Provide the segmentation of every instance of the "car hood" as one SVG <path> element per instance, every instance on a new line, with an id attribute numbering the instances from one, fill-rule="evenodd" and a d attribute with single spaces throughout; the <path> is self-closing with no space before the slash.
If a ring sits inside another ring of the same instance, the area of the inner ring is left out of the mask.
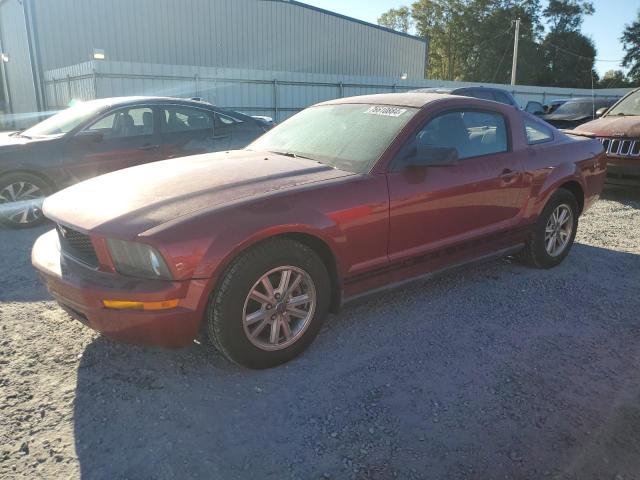
<path id="1" fill-rule="evenodd" d="M 16 132 L 0 132 L 0 152 L 19 150 L 26 146 L 30 146 L 36 144 L 43 144 L 55 139 L 51 137 L 33 138 L 29 138 L 16 135 L 11 135 Z"/>
<path id="2" fill-rule="evenodd" d="M 640 116 L 622 116 L 618 117 L 612 116 L 605 116 L 582 125 L 576 128 L 576 130 L 596 136 L 609 137 L 627 137 L 636 138 L 640 137 Z"/>
<path id="3" fill-rule="evenodd" d="M 586 119 L 591 118 L 591 114 L 556 114 L 552 113 L 552 114 L 542 116 L 541 118 L 548 122 L 559 121 L 572 122 Z"/>
<path id="4" fill-rule="evenodd" d="M 193 156 L 162 161 L 121 170 L 82 182 L 59 192 L 46 199 L 43 208 L 46 216 L 58 222 L 92 233 L 132 238 L 149 229 L 175 219 L 205 209 L 211 209 L 243 199 L 254 198 L 276 191 L 301 185 L 352 175 L 352 173 L 335 169 L 311 160 L 290 157 L 264 152 L 242 150 Z"/>

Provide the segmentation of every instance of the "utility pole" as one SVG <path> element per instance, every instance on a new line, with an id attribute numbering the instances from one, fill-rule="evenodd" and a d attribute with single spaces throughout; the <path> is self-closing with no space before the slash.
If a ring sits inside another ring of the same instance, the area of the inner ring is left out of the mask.
<path id="1" fill-rule="evenodd" d="M 515 32 L 514 47 L 512 64 L 511 79 L 511 85 L 515 85 L 516 83 L 517 64 L 518 56 L 519 32 L 520 28 L 520 22 L 521 22 L 520 18 L 516 18 L 516 23 Z"/>

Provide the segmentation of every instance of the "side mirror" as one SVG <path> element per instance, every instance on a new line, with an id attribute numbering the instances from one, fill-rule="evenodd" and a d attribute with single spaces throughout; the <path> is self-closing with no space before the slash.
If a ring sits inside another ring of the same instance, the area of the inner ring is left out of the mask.
<path id="1" fill-rule="evenodd" d="M 103 132 L 93 131 L 82 131 L 75 135 L 75 140 L 83 144 L 96 143 L 102 142 L 104 138 Z"/>
<path id="2" fill-rule="evenodd" d="M 605 107 L 603 107 L 599 109 L 595 112 L 595 117 L 598 118 L 602 117 L 607 111 L 609 109 Z"/>

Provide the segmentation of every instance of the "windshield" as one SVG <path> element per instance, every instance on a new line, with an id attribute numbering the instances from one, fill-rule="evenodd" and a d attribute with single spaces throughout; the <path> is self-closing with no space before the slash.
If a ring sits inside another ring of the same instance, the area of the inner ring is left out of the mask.
<path id="1" fill-rule="evenodd" d="M 414 108 L 380 105 L 358 104 L 341 104 L 320 106 L 309 108 L 297 114 L 264 135 L 246 148 L 253 150 L 261 150 L 305 157 L 336 168 L 356 173 L 368 172 L 393 140 L 418 110 Z"/>
<path id="2" fill-rule="evenodd" d="M 81 102 L 52 116 L 30 128 L 22 133 L 23 136 L 31 137 L 50 136 L 64 134 L 68 133 L 96 113 L 100 108 L 104 106 L 102 103 L 92 102 Z"/>
<path id="3" fill-rule="evenodd" d="M 640 115 L 640 90 L 635 92 L 634 92 L 625 98 L 621 101 L 608 112 L 607 111 L 607 116 L 636 116 Z"/>
<path id="4" fill-rule="evenodd" d="M 593 113 L 594 105 L 590 102 L 566 102 L 558 107 L 554 112 L 554 114 L 563 115 L 574 115 L 578 114 L 583 115 L 592 115 Z M 596 103 L 595 107 L 596 111 L 599 107 Z"/>

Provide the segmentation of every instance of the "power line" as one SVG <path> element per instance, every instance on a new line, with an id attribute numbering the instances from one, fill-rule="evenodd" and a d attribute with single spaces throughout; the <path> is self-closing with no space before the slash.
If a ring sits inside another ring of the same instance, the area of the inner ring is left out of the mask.
<path id="1" fill-rule="evenodd" d="M 513 23 L 508 29 L 502 32 L 495 36 L 485 40 L 479 43 L 474 45 L 475 49 L 487 43 L 497 39 L 505 35 L 510 33 L 513 27 Z"/>
<path id="2" fill-rule="evenodd" d="M 554 44 L 550 42 L 547 42 L 548 44 L 561 51 L 570 55 L 572 55 L 576 57 L 588 60 L 593 60 L 599 62 L 606 62 L 622 64 L 622 59 L 618 60 L 611 60 L 601 59 L 593 57 L 589 57 L 581 55 Z"/>
<path id="3" fill-rule="evenodd" d="M 492 81 L 491 83 L 495 83 L 495 80 L 498 73 L 506 55 L 511 45 L 509 41 L 506 45 L 506 46 L 500 61 L 493 76 Z"/>

